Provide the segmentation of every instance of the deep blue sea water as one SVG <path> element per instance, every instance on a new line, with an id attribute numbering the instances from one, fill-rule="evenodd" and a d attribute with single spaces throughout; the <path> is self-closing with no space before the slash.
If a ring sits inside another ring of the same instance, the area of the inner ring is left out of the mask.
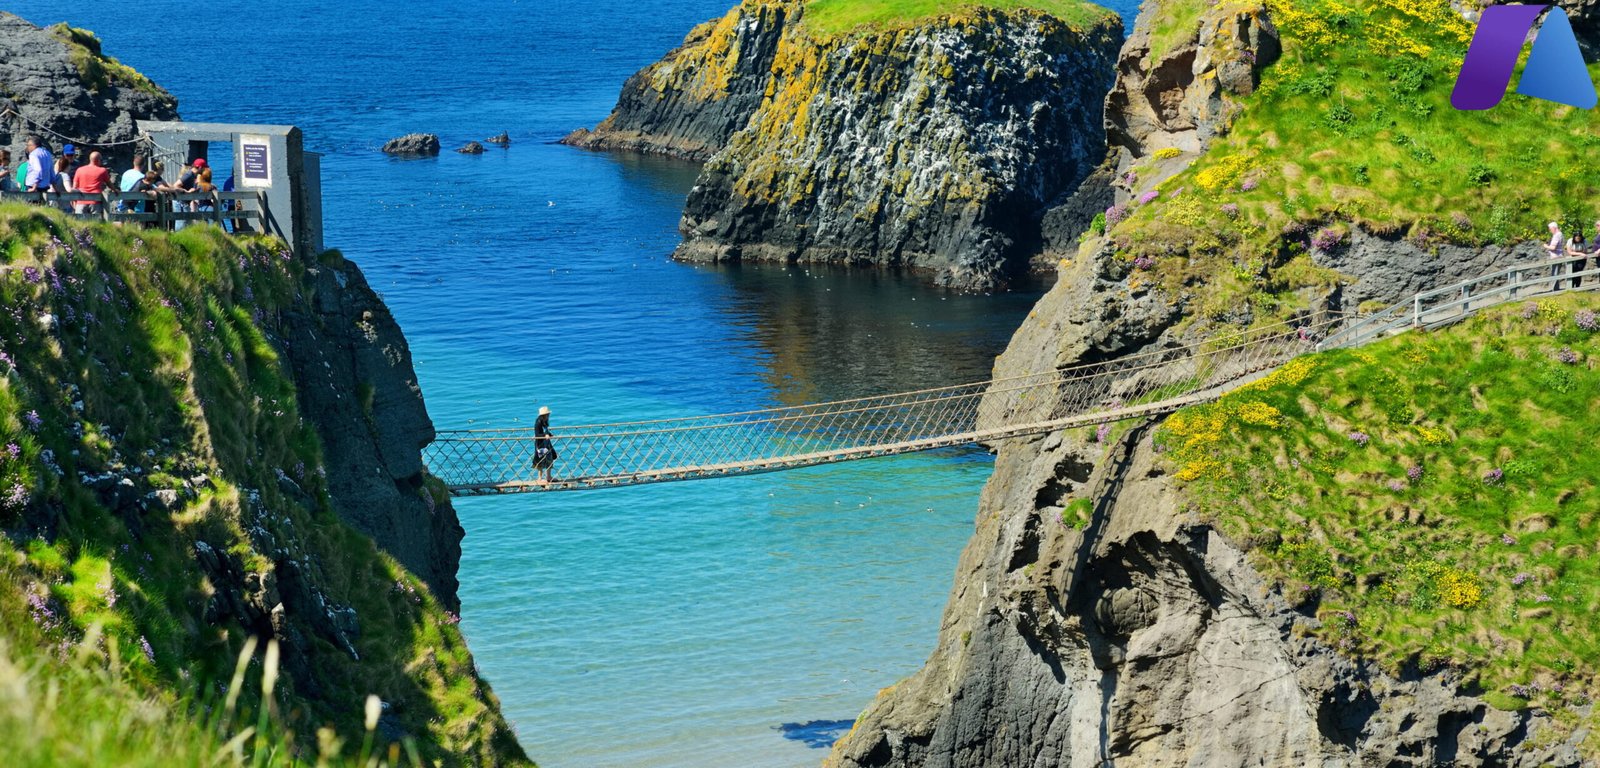
<path id="1" fill-rule="evenodd" d="M 429 409 L 439 428 L 529 423 L 540 404 L 554 408 L 556 424 L 697 414 L 980 380 L 1032 303 L 1033 295 L 957 296 L 879 274 L 759 267 L 713 269 L 670 262 L 678 215 L 695 167 L 666 160 L 590 153 L 549 143 L 574 127 L 594 125 L 609 111 L 623 78 L 673 47 L 694 24 L 723 13 L 733 0 L 461 2 L 431 4 L 356 1 L 65 3 L 55 0 L 14 0 L 5 7 L 39 24 L 66 20 L 99 33 L 108 51 L 172 90 L 186 119 L 297 124 L 323 159 L 326 240 L 362 265 L 409 337 Z M 931 650 L 956 560 L 969 532 L 990 459 L 973 451 L 949 451 L 743 478 L 572 494 L 461 500 L 456 506 L 467 531 L 461 572 L 464 632 L 529 754 L 546 766 L 679 766 L 699 768 L 813 765 L 877 690 L 913 672 Z M 448 148 L 506 130 L 515 144 L 480 156 L 395 161 L 375 151 L 386 138 L 412 131 L 438 132 Z"/>

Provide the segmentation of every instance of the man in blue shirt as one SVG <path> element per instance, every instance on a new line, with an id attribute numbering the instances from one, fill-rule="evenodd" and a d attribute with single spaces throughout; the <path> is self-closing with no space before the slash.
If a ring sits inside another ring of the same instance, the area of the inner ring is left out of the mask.
<path id="1" fill-rule="evenodd" d="M 26 190 L 31 192 L 42 191 L 49 191 L 54 180 L 54 158 L 38 136 L 30 136 L 27 142 L 29 161 L 29 169 L 25 179 Z"/>
<path id="2" fill-rule="evenodd" d="M 122 193 L 129 193 L 137 190 L 144 180 L 146 163 L 144 154 L 134 154 L 132 162 L 132 168 L 122 173 L 119 188 Z M 133 211 L 142 212 L 144 206 L 140 203 L 135 203 L 130 207 L 126 201 L 119 200 L 117 204 L 117 212 Z"/>

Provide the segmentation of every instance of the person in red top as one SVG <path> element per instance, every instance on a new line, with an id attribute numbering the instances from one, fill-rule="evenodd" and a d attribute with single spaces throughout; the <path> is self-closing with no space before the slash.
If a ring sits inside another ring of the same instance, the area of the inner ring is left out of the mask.
<path id="1" fill-rule="evenodd" d="M 110 186 L 110 171 L 104 165 L 103 157 L 99 151 L 90 152 L 89 162 L 75 170 L 73 177 L 73 187 L 78 193 L 101 194 Z M 75 212 L 82 214 L 99 214 L 103 203 L 92 201 L 75 201 L 74 206 Z"/>

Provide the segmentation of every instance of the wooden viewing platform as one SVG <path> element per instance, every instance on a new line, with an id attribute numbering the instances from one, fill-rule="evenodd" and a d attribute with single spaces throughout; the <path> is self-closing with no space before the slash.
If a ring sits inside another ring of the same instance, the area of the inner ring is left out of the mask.
<path id="1" fill-rule="evenodd" d="M 39 192 L 0 192 L 0 201 L 28 203 L 56 208 L 78 218 L 113 222 L 147 224 L 159 229 L 172 230 L 181 222 L 211 222 L 220 226 L 231 222 L 234 231 L 264 232 L 268 214 L 266 193 L 260 189 L 250 191 L 178 193 L 105 192 L 100 194 Z M 78 212 L 75 203 L 98 203 L 98 212 Z M 200 208 L 201 203 L 207 203 L 210 207 Z"/>

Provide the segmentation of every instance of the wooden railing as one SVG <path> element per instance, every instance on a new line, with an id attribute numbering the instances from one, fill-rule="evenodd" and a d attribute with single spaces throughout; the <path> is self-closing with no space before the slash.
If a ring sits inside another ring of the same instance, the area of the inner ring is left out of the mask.
<path id="1" fill-rule="evenodd" d="M 179 222 L 210 222 L 222 226 L 231 222 L 233 232 L 264 232 L 268 221 L 266 196 L 262 191 L 200 192 L 191 193 L 106 191 L 102 193 L 0 192 L 0 201 L 19 201 L 55 207 L 75 217 L 113 222 L 139 223 L 162 229 L 174 229 Z"/>

